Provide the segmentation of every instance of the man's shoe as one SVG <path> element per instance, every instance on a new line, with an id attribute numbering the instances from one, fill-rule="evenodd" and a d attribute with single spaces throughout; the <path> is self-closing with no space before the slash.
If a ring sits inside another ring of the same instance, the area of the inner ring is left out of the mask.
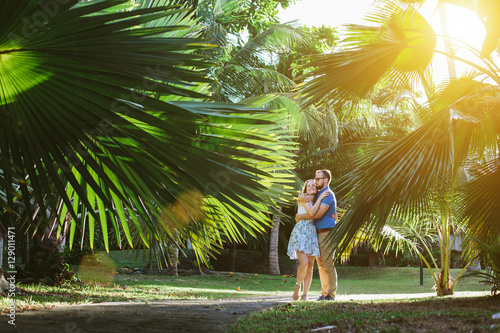
<path id="1" fill-rule="evenodd" d="M 323 301 L 325 298 L 325 296 L 321 295 L 315 300 L 319 301 Z"/>
<path id="2" fill-rule="evenodd" d="M 330 295 L 326 295 L 328 296 L 323 297 L 323 300 L 328 301 L 333 301 L 336 299 Z"/>

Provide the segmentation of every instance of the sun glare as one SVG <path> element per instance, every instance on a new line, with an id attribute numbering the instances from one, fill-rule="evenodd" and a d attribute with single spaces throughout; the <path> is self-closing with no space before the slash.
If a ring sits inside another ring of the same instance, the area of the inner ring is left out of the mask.
<path id="1" fill-rule="evenodd" d="M 480 50 L 485 36 L 485 28 L 478 15 L 471 10 L 455 6 L 446 6 L 446 18 L 448 25 L 448 29 L 449 35 L 462 41 L 470 45 L 479 50 Z M 439 13 L 434 14 L 439 17 Z M 437 30 L 441 32 L 441 27 Z"/>
<path id="2" fill-rule="evenodd" d="M 372 0 L 302 0 L 279 13 L 283 22 L 298 19 L 300 24 L 304 24 L 308 26 L 319 26 L 323 24 L 338 27 L 341 34 L 344 32 L 343 25 L 353 23 L 357 24 L 372 25 L 372 23 L 365 20 L 367 14 L 377 11 Z M 426 0 L 418 11 L 431 26 L 437 35 L 447 35 L 456 39 L 451 43 L 457 46 L 452 49 L 457 56 L 469 60 L 478 61 L 470 52 L 464 51 L 464 43 L 480 51 L 485 37 L 485 28 L 479 17 L 472 10 L 450 4 L 445 5 L 444 9 L 447 29 L 442 27 L 442 19 L 437 4 L 437 0 Z M 450 75 L 445 57 L 441 55 L 436 55 L 433 62 L 434 74 L 437 81 L 448 78 Z M 456 75 L 460 76 L 471 69 L 459 61 L 455 61 Z M 438 49 L 445 51 L 444 43 L 442 38 L 438 38 Z"/>
<path id="3" fill-rule="evenodd" d="M 284 10 L 280 10 L 279 15 L 283 22 L 294 20 L 299 20 L 299 24 L 304 24 L 308 26 L 319 26 L 323 24 L 335 27 L 339 27 L 346 24 L 371 24 L 365 20 L 365 16 L 375 10 L 372 0 L 352 0 L 348 1 L 328 0 L 302 0 Z M 460 39 L 480 50 L 485 34 L 485 28 L 478 16 L 473 11 L 458 6 L 450 5 L 446 5 L 445 8 L 450 35 L 455 38 Z M 427 0 L 419 11 L 435 30 L 437 33 L 441 33 L 441 20 L 436 0 Z"/>
<path id="4" fill-rule="evenodd" d="M 438 35 L 445 35 L 453 38 L 456 40 L 450 40 L 453 45 L 456 45 L 453 50 L 457 56 L 469 60 L 475 61 L 478 59 L 472 53 L 465 50 L 465 43 L 479 51 L 480 51 L 485 37 L 485 27 L 476 13 L 471 10 L 457 6 L 448 5 L 444 7 L 445 16 L 441 16 L 440 10 L 436 8 L 436 1 L 429 1 L 425 3 L 420 12 L 433 28 Z M 448 78 L 451 74 L 449 72 L 445 57 L 437 55 L 433 66 L 435 78 L 439 81 Z M 456 75 L 459 76 L 470 70 L 470 67 L 459 61 L 455 61 L 454 66 L 456 71 Z M 441 42 L 437 45 L 438 49 L 444 50 L 445 48 L 441 38 Z"/>

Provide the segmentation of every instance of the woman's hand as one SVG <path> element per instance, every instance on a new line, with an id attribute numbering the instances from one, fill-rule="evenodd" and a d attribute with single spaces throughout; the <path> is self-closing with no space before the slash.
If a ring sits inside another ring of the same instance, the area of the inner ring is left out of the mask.
<path id="1" fill-rule="evenodd" d="M 297 200 L 298 202 L 302 202 L 307 203 L 305 202 L 310 202 L 311 200 L 307 194 L 302 193 L 298 196 Z"/>
<path id="2" fill-rule="evenodd" d="M 318 200 L 322 200 L 324 198 L 328 196 L 332 193 L 330 190 L 328 190 L 324 192 L 319 196 Z"/>

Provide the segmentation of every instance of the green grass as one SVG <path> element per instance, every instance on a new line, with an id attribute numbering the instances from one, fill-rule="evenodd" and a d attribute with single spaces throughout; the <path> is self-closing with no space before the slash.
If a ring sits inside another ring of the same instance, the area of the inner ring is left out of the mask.
<path id="1" fill-rule="evenodd" d="M 498 323 L 492 322 L 491 315 L 498 312 L 500 307 L 498 298 L 488 297 L 411 299 L 412 294 L 433 293 L 433 282 L 429 271 L 424 269 L 424 286 L 419 286 L 419 268 L 403 267 L 374 267 L 338 267 L 338 295 L 381 294 L 380 299 L 374 301 L 295 302 L 264 312 L 252 314 L 240 320 L 231 328 L 231 332 L 308 332 L 312 329 L 328 325 L 335 326 L 333 331 L 344 332 L 394 332 L 417 331 L 437 332 L 446 331 L 461 332 L 498 330 Z M 70 283 L 56 287 L 41 285 L 24 285 L 20 287 L 34 293 L 28 296 L 16 296 L 17 311 L 73 304 L 94 303 L 113 301 L 138 301 L 164 299 L 221 299 L 233 297 L 272 296 L 291 296 L 295 282 L 295 276 L 273 276 L 261 274 L 220 272 L 214 274 L 173 277 L 152 272 L 148 274 L 117 274 L 124 267 L 140 267 L 132 253 L 115 251 L 110 254 L 110 260 L 101 258 L 102 267 L 92 266 L 72 267 L 80 277 L 90 276 L 99 281 L 109 282 L 106 286 L 97 284 Z M 489 291 L 489 287 L 474 277 L 466 277 L 458 282 L 455 291 Z M 408 294 L 408 300 L 384 300 L 382 294 Z M 316 275 L 311 286 L 311 296 L 320 294 L 320 281 Z M 0 306 L 4 313 L 8 310 L 9 298 L 0 298 Z M 459 269 L 451 269 L 452 276 L 458 276 Z"/>
<path id="2" fill-rule="evenodd" d="M 263 312 L 254 313 L 240 320 L 228 332 L 309 332 L 313 329 L 328 326 L 333 326 L 332 332 L 478 332 L 499 331 L 498 323 L 490 317 L 498 311 L 499 299 L 492 297 L 476 297 L 472 298 L 439 298 L 397 301 L 365 301 L 351 302 L 347 301 L 321 302 L 300 302 L 282 306 Z"/>
<path id="3" fill-rule="evenodd" d="M 98 281 L 108 281 L 107 286 L 92 284 L 67 284 L 63 286 L 53 287 L 42 285 L 23 285 L 22 288 L 35 293 L 29 296 L 20 296 L 16 298 L 17 308 L 22 309 L 94 302 L 119 301 L 134 301 L 152 299 L 221 299 L 231 297 L 269 296 L 276 295 L 291 295 L 295 282 L 295 277 L 287 276 L 273 276 L 260 274 L 219 272 L 215 274 L 173 277 L 164 275 L 144 274 L 118 274 L 114 272 L 124 266 L 135 267 L 135 256 L 126 252 L 115 251 L 111 253 L 112 266 L 105 269 L 94 267 L 73 267 L 82 277 L 86 271 Z M 432 291 L 433 283 L 429 272 L 424 269 L 424 287 L 419 287 L 419 269 L 407 267 L 378 268 L 358 267 L 338 267 L 339 295 L 372 294 L 427 293 Z M 459 281 L 456 291 L 489 291 L 488 286 L 480 283 L 478 278 L 469 277 Z M 320 282 L 318 276 L 312 281 L 311 294 L 318 295 L 320 291 Z M 0 298 L 0 306 L 6 310 L 8 303 L 8 298 Z M 456 276 L 459 270 L 452 270 L 452 275 Z"/>
<path id="4" fill-rule="evenodd" d="M 420 272 L 419 268 L 409 267 L 378 267 L 374 268 L 366 267 L 337 267 L 338 277 L 339 295 L 360 294 L 399 294 L 404 293 L 409 294 L 433 292 L 434 283 L 428 269 L 424 269 L 423 273 L 424 281 L 423 286 L 420 286 Z M 472 277 L 464 277 L 458 281 L 454 291 L 489 291 L 491 287 L 479 282 L 480 279 Z M 451 269 L 451 276 L 453 278 L 459 275 L 461 269 Z"/>

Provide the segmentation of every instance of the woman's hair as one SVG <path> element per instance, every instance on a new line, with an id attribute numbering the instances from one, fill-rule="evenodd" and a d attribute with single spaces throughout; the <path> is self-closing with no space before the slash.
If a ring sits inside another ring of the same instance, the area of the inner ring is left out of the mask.
<path id="1" fill-rule="evenodd" d="M 304 184 L 303 188 L 302 193 L 307 193 L 307 187 L 309 182 L 313 182 L 315 183 L 314 179 L 309 179 L 305 181 Z M 312 203 L 314 204 L 317 199 L 318 195 L 318 191 L 317 191 L 313 198 Z"/>

